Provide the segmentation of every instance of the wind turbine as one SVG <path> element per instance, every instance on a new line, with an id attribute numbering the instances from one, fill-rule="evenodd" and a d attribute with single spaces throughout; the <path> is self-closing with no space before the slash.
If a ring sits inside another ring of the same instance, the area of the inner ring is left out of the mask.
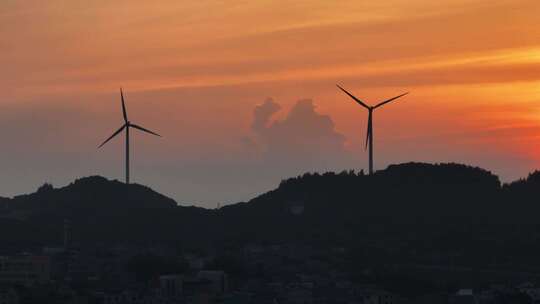
<path id="1" fill-rule="evenodd" d="M 373 172 L 373 111 L 378 108 L 390 102 L 403 96 L 408 94 L 410 92 L 407 92 L 397 96 L 381 102 L 374 106 L 370 106 L 363 102 L 341 87 L 342 86 L 336 85 L 340 89 L 359 104 L 368 110 L 368 121 L 366 141 L 365 145 L 365 149 L 369 148 L 369 174 L 371 175 Z"/>
<path id="2" fill-rule="evenodd" d="M 138 130 L 157 136 L 162 137 L 158 134 L 142 127 L 132 123 L 128 119 L 123 94 L 122 88 L 120 88 L 121 100 L 124 124 L 98 147 L 98 149 L 100 148 L 113 138 L 120 133 L 125 129 L 126 133 L 125 142 L 125 152 L 126 154 L 125 159 L 126 173 L 125 180 L 126 184 L 129 184 L 130 176 L 130 155 L 129 151 L 130 146 L 129 139 L 129 132 L 130 128 L 138 129 Z"/>

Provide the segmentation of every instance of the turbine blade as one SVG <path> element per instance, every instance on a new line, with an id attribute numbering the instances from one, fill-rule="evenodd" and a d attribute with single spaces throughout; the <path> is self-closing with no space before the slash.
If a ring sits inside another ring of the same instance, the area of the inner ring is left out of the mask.
<path id="1" fill-rule="evenodd" d="M 370 111 L 368 118 L 368 122 L 366 138 L 365 145 L 365 150 L 367 150 L 369 141 L 371 136 L 372 120 L 372 114 Z"/>
<path id="2" fill-rule="evenodd" d="M 98 148 L 100 148 L 113 138 L 121 132 L 126 126 L 126 125 L 125 123 L 122 127 L 115 132 L 101 144 Z"/>
<path id="3" fill-rule="evenodd" d="M 130 128 L 131 127 L 141 130 L 141 131 L 149 133 L 153 135 L 161 137 L 162 136 L 154 132 L 137 125 L 133 124 L 130 124 Z"/>
<path id="4" fill-rule="evenodd" d="M 376 108 L 377 108 L 392 101 L 401 97 L 405 95 L 409 94 L 409 92 L 405 92 L 407 93 L 404 93 L 395 97 L 389 99 L 380 103 L 373 107 Z"/>
<path id="5" fill-rule="evenodd" d="M 370 108 L 370 107 L 360 100 L 344 89 L 340 86 L 336 84 L 336 86 L 340 89 L 350 97 L 358 103 L 364 107 L 368 109 Z"/>
<path id="6" fill-rule="evenodd" d="M 124 99 L 123 92 L 122 88 L 120 88 L 121 98 L 122 108 L 124 121 L 127 123 L 128 121 L 126 109 Z"/>

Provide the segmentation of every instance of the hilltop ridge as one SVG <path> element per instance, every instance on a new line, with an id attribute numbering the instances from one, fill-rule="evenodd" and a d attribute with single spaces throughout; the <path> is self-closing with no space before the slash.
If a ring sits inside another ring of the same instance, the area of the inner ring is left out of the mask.
<path id="1" fill-rule="evenodd" d="M 15 196 L 13 199 L 9 200 L 11 207 L 19 209 L 39 209 L 64 208 L 68 209 L 109 208 L 113 209 L 120 208 L 173 208 L 178 205 L 174 200 L 158 193 L 145 186 L 137 184 L 126 184 L 116 180 L 109 180 L 100 176 L 88 176 L 90 177 L 79 178 L 65 187 L 55 188 L 51 185 L 46 183 L 39 188 L 36 192 L 28 194 Z"/>

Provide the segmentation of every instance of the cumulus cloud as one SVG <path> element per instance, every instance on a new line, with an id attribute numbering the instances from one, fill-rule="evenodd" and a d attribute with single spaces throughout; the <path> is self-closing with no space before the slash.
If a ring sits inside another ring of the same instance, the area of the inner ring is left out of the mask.
<path id="1" fill-rule="evenodd" d="M 275 102 L 272 98 L 268 98 L 265 102 L 256 106 L 253 113 L 253 121 L 251 125 L 252 130 L 258 134 L 265 133 L 266 130 L 270 121 L 271 117 L 281 109 L 281 106 Z"/>
<path id="2" fill-rule="evenodd" d="M 309 99 L 298 100 L 283 119 L 272 121 L 272 117 L 281 109 L 280 105 L 269 98 L 263 103 L 255 107 L 253 114 L 252 130 L 255 134 L 254 140 L 262 149 L 262 155 L 264 159 L 286 163 L 293 163 L 307 169 L 317 169 L 318 164 L 326 166 L 330 163 L 346 158 L 347 154 L 345 147 L 346 137 L 335 130 L 335 126 L 330 116 L 318 113 L 313 101 Z M 305 167 L 309 165 L 315 167 Z"/>

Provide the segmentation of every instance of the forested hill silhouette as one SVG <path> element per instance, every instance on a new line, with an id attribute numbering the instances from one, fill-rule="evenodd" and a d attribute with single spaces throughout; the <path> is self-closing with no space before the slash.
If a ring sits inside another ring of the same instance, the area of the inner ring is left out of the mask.
<path id="1" fill-rule="evenodd" d="M 131 208 L 172 208 L 177 205 L 175 201 L 154 191 L 147 187 L 140 185 L 127 185 L 116 180 L 110 181 L 103 177 L 97 176 L 92 176 L 79 179 L 65 187 L 56 189 L 50 184 L 45 184 L 38 189 L 35 193 L 17 196 L 12 199 L 10 205 L 14 208 L 18 209 L 43 210 L 58 210 L 97 209 L 103 211 L 117 209 L 125 209 L 126 212 Z"/>
<path id="2" fill-rule="evenodd" d="M 277 189 L 262 195 L 245 204 L 240 204 L 223 207 L 222 211 L 229 213 L 243 209 L 247 212 L 266 214 L 278 213 L 294 205 L 302 205 L 308 215 L 320 211 L 322 215 L 332 217 L 333 212 L 341 212 L 355 216 L 380 215 L 402 217 L 404 212 L 415 214 L 441 213 L 450 214 L 457 213 L 461 214 L 470 212 L 472 208 L 489 205 L 493 205 L 492 199 L 501 192 L 501 184 L 498 177 L 483 169 L 457 164 L 445 164 L 435 165 L 420 163 L 408 163 L 399 165 L 391 165 L 386 170 L 378 171 L 372 176 L 351 171 L 338 173 L 329 172 L 324 174 L 308 173 L 298 177 L 284 180 Z"/>
<path id="3" fill-rule="evenodd" d="M 96 242 L 179 242 L 185 244 L 206 244 L 263 242 L 307 242 L 319 244 L 355 244 L 359 240 L 410 239 L 436 240 L 444 236 L 451 239 L 479 237 L 486 238 L 510 239 L 519 233 L 532 237 L 537 234 L 536 214 L 540 212 L 537 198 L 540 193 L 540 172 L 532 173 L 528 178 L 502 186 L 498 177 L 483 169 L 456 164 L 407 163 L 388 167 L 371 176 L 351 171 L 339 173 L 310 173 L 282 181 L 278 188 L 246 202 L 229 205 L 216 210 L 184 206 L 144 186 L 118 182 L 95 176 L 80 179 L 65 187 L 56 189 L 46 183 L 35 193 L 0 200 L 0 241 L 16 243 L 29 242 L 40 244 L 61 243 L 64 219 L 69 219 L 73 227 L 74 238 L 81 244 Z"/>

